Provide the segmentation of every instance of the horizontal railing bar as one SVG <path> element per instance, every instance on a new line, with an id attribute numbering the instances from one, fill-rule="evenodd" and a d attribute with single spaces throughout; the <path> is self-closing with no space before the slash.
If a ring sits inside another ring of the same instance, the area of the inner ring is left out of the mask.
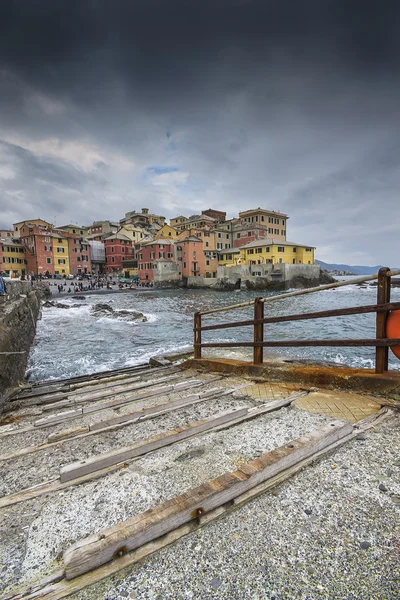
<path id="1" fill-rule="evenodd" d="M 325 290 L 337 288 L 378 279 L 378 274 L 374 274 L 369 276 L 363 276 L 346 281 L 342 281 L 306 289 L 302 290 L 298 290 L 294 292 L 290 292 L 276 296 L 272 296 L 261 299 L 264 303 L 291 297 L 298 296 Z M 253 305 L 255 301 L 253 301 L 243 303 L 200 312 L 199 314 L 203 316 L 204 315 L 231 310 L 248 306 Z M 400 269 L 388 271 L 386 276 L 394 276 L 400 274 Z"/>
<path id="2" fill-rule="evenodd" d="M 383 338 L 381 339 L 354 339 L 320 340 L 286 340 L 278 341 L 256 342 L 214 342 L 198 344 L 194 345 L 201 348 L 236 347 L 253 347 L 257 346 L 268 347 L 295 347 L 318 346 L 346 347 L 357 346 L 370 346 L 375 347 L 400 346 L 400 338 L 389 339 Z"/>
<path id="3" fill-rule="evenodd" d="M 310 313 L 305 313 L 264 318 L 262 321 L 252 320 L 239 321 L 228 323 L 217 324 L 201 327 L 201 331 L 222 329 L 261 324 L 267 324 L 301 320 L 305 320 L 314 319 L 370 313 L 377 312 L 382 312 L 400 309 L 400 302 L 392 303 L 369 305 L 339 309 L 335 309 Z"/>

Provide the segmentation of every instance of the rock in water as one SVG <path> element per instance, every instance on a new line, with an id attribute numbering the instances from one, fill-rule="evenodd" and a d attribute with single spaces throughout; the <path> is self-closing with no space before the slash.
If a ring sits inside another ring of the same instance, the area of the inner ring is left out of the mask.
<path id="1" fill-rule="evenodd" d="M 128 321 L 135 321 L 140 320 L 145 323 L 147 320 L 143 313 L 121 309 L 122 310 L 115 310 L 107 304 L 100 303 L 93 306 L 91 310 L 94 315 L 99 317 L 104 316 L 115 318 L 119 318 Z"/>

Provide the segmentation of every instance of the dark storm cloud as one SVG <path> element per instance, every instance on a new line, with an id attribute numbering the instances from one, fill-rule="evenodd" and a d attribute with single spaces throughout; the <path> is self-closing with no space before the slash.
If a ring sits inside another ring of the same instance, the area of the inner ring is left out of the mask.
<path id="1" fill-rule="evenodd" d="M 191 213 L 212 204 L 226 208 L 232 217 L 237 210 L 260 205 L 289 212 L 289 237 L 318 246 L 322 257 L 332 260 L 351 256 L 373 260 L 365 231 L 376 230 L 377 207 L 398 215 L 399 161 L 399 107 L 400 3 L 341 0 L 278 1 L 258 0 L 186 0 L 84 1 L 22 0 L 0 3 L 0 136 L 8 145 L 0 156 L 0 201 L 3 207 L 17 197 L 20 205 L 2 212 L 1 226 L 24 217 L 29 204 L 49 218 L 56 209 L 60 219 L 88 222 L 96 218 L 120 218 L 125 211 L 145 205 L 170 217 L 178 212 Z M 380 226 L 386 245 L 378 261 L 394 253 L 397 240 L 394 233 Z"/>

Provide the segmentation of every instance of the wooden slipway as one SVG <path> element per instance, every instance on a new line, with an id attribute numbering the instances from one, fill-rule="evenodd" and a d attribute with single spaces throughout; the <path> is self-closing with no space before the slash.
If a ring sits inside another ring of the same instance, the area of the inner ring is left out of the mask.
<path id="1" fill-rule="evenodd" d="M 19 488 L 0 497 L 0 525 L 6 533 L 4 547 L 0 547 L 0 556 L 7 557 L 13 550 L 8 541 L 18 527 L 18 510 L 21 515 L 21 534 L 27 544 L 34 530 L 26 522 L 28 512 L 59 513 L 63 504 L 63 494 L 68 494 L 68 505 L 74 502 L 74 489 L 82 497 L 93 483 L 109 497 L 122 470 L 141 474 L 150 453 L 158 474 L 174 481 L 175 471 L 182 477 L 191 462 L 175 462 L 199 451 L 199 443 L 209 451 L 210 461 L 205 471 L 197 469 L 189 476 L 197 484 L 177 489 L 177 493 L 153 504 L 147 510 L 135 512 L 128 519 L 109 524 L 113 511 L 106 511 L 102 526 L 92 529 L 88 536 L 68 538 L 68 523 L 58 547 L 59 558 L 42 557 L 41 578 L 24 566 L 27 557 L 11 558 L 23 572 L 24 588 L 18 591 L 18 584 L 7 571 L 8 557 L 4 561 L 4 598 L 23 599 L 43 598 L 49 600 L 66 597 L 130 565 L 240 507 L 249 500 L 279 484 L 317 459 L 390 416 L 390 409 L 377 406 L 358 423 L 310 415 L 310 426 L 305 415 L 310 397 L 318 392 L 292 385 L 252 381 L 246 378 L 187 370 L 171 365 L 156 369 L 143 367 L 57 382 L 49 382 L 24 389 L 14 398 L 16 419 L 3 425 L 0 437 L 3 481 L 23 482 Z M 285 419 L 302 423 L 304 434 L 276 447 L 270 445 L 268 433 L 281 426 L 280 413 Z M 24 486 L 24 460 L 29 460 L 29 472 L 41 472 L 41 478 Z M 253 435 L 266 450 L 262 453 L 251 451 Z M 214 462 L 237 466 L 221 472 Z M 10 510 L 16 511 L 17 525 L 10 524 Z M 59 460 L 58 478 L 45 475 L 53 472 Z M 240 447 L 247 448 L 242 457 L 237 451 Z M 76 455 L 83 453 L 87 457 L 76 461 Z M 38 407 L 39 412 L 31 413 L 32 406 Z M 63 527 L 62 515 L 59 526 Z"/>

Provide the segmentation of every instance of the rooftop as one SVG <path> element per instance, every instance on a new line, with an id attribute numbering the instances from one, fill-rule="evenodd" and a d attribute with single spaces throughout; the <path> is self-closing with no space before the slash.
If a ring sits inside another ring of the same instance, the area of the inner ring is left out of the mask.
<path id="1" fill-rule="evenodd" d="M 303 244 L 291 242 L 279 239 L 267 238 L 265 239 L 261 239 L 250 242 L 240 247 L 241 249 L 246 248 L 250 248 L 264 246 L 271 246 L 275 245 L 280 246 L 305 247 L 310 248 L 316 248 L 307 244 Z"/>

